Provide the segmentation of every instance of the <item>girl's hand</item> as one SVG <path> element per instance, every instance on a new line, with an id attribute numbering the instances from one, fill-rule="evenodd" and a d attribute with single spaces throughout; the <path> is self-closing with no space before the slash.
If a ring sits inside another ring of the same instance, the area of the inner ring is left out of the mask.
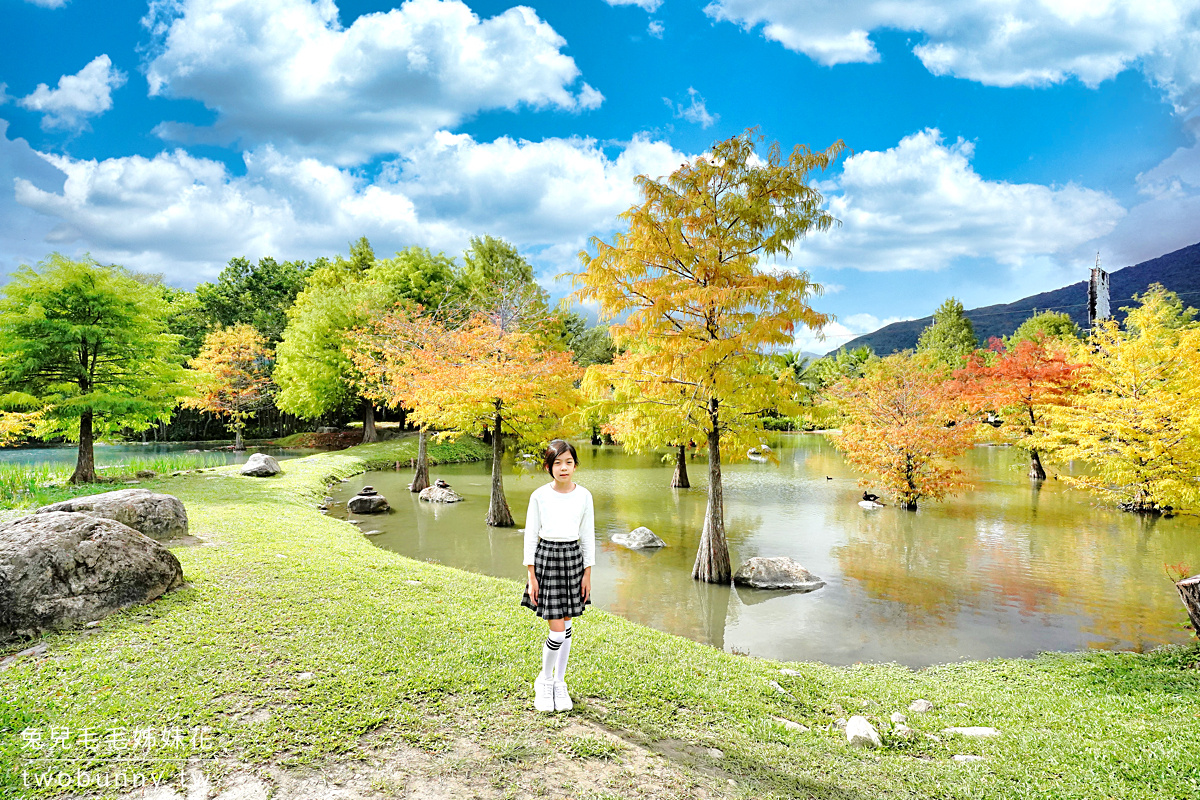
<path id="1" fill-rule="evenodd" d="M 538 582 L 535 576 L 530 575 L 528 579 L 528 583 L 529 595 L 532 603 L 535 607 L 538 602 L 538 590 L 539 592 Z"/>
<path id="2" fill-rule="evenodd" d="M 581 585 L 582 600 L 587 601 L 590 596 L 590 574 L 585 573 L 582 578 Z"/>

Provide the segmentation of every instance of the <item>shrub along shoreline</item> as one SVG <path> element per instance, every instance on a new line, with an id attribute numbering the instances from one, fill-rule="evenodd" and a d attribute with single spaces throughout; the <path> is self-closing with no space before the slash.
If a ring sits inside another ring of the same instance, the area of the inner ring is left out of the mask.
<path id="1" fill-rule="evenodd" d="M 535 769 L 553 758 L 621 760 L 622 752 L 562 735 L 573 718 L 600 725 L 630 745 L 666 755 L 679 775 L 727 796 L 860 798 L 865 797 L 1193 798 L 1200 792 L 1200 646 L 1167 648 L 1146 654 L 1095 652 L 948 664 L 915 671 L 892 663 L 837 667 L 805 662 L 784 663 L 727 653 L 590 608 L 578 623 L 568 677 L 577 708 L 547 717 L 532 711 L 531 688 L 546 627 L 518 604 L 522 584 L 408 558 L 377 548 L 351 526 L 316 511 L 329 483 L 415 456 L 415 439 L 399 439 L 283 462 L 284 474 L 268 479 L 243 478 L 234 466 L 143 482 L 145 488 L 174 494 L 186 504 L 196 545 L 172 547 L 189 583 L 154 602 L 108 617 L 95 628 L 49 634 L 47 658 L 21 660 L 0 675 L 0 796 L 52 796 L 63 791 L 23 786 L 20 773 L 33 764 L 19 734 L 29 728 L 68 730 L 72 739 L 36 767 L 103 770 L 114 753 L 75 742 L 83 729 L 145 728 L 210 729 L 205 739 L 151 748 L 155 766 L 173 775 L 193 756 L 210 776 L 240 768 L 358 762 L 365 740 L 442 754 L 464 732 L 486 743 L 481 753 L 463 762 L 502 785 L 505 773 Z M 883 732 L 882 749 L 852 749 L 833 720 L 863 714 Z M 478 460 L 490 449 L 466 440 L 429 447 L 432 459 L 444 461 Z M 1001 731 L 997 738 L 975 739 L 941 732 L 950 726 L 991 726 Z M 918 734 L 909 740 L 892 732 L 888 716 L 899 710 Z M 918 697 L 935 703 L 926 715 L 905 710 Z M 590 787 L 591 796 L 629 797 L 619 790 Z M 953 761 L 960 753 L 984 756 L 974 764 Z M 781 719 L 810 729 L 790 730 Z"/>

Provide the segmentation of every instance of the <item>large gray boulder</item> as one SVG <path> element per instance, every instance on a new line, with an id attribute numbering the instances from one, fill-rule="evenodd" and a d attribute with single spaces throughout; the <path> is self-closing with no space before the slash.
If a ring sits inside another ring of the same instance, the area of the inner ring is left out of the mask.
<path id="1" fill-rule="evenodd" d="M 809 572 L 797 562 L 787 557 L 753 557 L 739 568 L 733 578 L 735 584 L 756 588 L 771 589 L 784 589 L 797 592 L 807 592 L 815 590 L 825 585 L 823 580 Z"/>
<path id="2" fill-rule="evenodd" d="M 641 526 L 626 534 L 613 534 L 611 540 L 617 544 L 632 549 L 656 548 L 665 546 L 665 542 L 646 527 Z"/>
<path id="3" fill-rule="evenodd" d="M 31 636 L 49 630 L 92 621 L 133 605 L 147 602 L 184 583 L 180 562 L 164 545 L 117 521 L 80 513 L 53 511 L 23 517 L 0 525 L 0 640 L 19 635 Z"/>
<path id="4" fill-rule="evenodd" d="M 418 495 L 420 500 L 431 502 L 446 503 L 453 503 L 462 501 L 463 497 L 456 493 L 453 489 L 434 485 L 426 487 Z"/>
<path id="5" fill-rule="evenodd" d="M 127 489 L 76 498 L 39 508 L 33 513 L 60 512 L 84 513 L 91 516 L 115 520 L 149 537 L 160 540 L 179 538 L 188 535 L 188 519 L 183 503 L 176 497 L 143 489 Z"/>
<path id="6" fill-rule="evenodd" d="M 263 453 L 255 453 L 250 455 L 247 461 L 243 466 L 241 470 L 242 475 L 257 477 L 269 477 L 278 474 L 282 471 L 278 461 L 271 456 Z"/>

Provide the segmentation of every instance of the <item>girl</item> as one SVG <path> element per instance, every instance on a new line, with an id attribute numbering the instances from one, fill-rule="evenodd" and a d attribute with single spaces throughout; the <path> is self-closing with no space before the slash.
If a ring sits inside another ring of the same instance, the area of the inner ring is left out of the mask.
<path id="1" fill-rule="evenodd" d="M 578 464 L 575 448 L 566 441 L 556 439 L 550 443 L 544 458 L 544 467 L 554 480 L 536 489 L 531 495 L 526 520 L 523 562 L 528 568 L 528 582 L 520 604 L 531 609 L 548 622 L 549 632 L 543 647 L 542 669 L 534 683 L 534 708 L 540 711 L 570 710 L 573 706 L 564 678 L 571 642 L 571 619 L 581 614 L 590 602 L 590 577 L 594 559 L 594 511 L 591 493 L 571 480 Z"/>

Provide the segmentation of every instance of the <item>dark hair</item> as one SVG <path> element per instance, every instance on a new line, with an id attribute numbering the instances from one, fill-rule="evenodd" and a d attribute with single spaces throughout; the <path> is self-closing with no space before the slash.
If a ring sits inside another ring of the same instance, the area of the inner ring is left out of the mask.
<path id="1" fill-rule="evenodd" d="M 553 476 L 552 468 L 556 459 L 566 452 L 570 453 L 574 461 L 578 464 L 578 457 L 574 446 L 568 442 L 560 439 L 556 439 L 550 442 L 544 457 L 544 467 L 547 472 Z"/>

